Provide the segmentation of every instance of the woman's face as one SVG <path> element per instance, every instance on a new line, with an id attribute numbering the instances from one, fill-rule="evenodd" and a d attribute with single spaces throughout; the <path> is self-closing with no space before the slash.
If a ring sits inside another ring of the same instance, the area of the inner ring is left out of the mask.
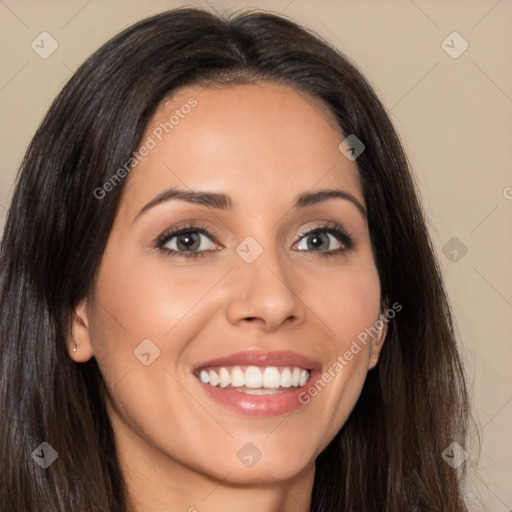
<path id="1" fill-rule="evenodd" d="M 369 368 L 374 365 L 385 334 L 384 330 L 346 357 L 358 335 L 374 325 L 380 314 L 380 286 L 370 241 L 363 194 L 356 165 L 338 149 L 345 136 L 338 129 L 333 117 L 315 102 L 285 85 L 259 84 L 217 88 L 186 87 L 161 106 L 145 130 L 139 153 L 141 159 L 129 174 L 93 291 L 77 308 L 73 327 L 79 351 L 70 354 L 76 362 L 95 357 L 109 389 L 108 409 L 122 452 L 158 467 L 193 471 L 234 482 L 270 482 L 287 479 L 313 468 L 314 460 L 340 429 L 356 403 Z M 339 197 L 315 196 L 319 191 L 343 191 Z M 223 199 L 198 199 L 205 194 L 221 194 Z M 189 200 L 170 194 L 172 190 L 188 195 Z M 173 235 L 178 229 L 191 226 L 185 234 Z M 306 393 L 318 381 L 316 392 Z M 303 234 L 318 227 L 316 234 Z"/>

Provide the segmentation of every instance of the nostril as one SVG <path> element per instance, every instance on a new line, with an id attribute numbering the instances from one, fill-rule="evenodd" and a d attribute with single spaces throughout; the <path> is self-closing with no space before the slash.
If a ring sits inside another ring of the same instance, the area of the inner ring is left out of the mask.
<path id="1" fill-rule="evenodd" d="M 258 321 L 260 319 L 257 317 L 247 317 L 243 319 L 245 320 L 244 321 L 248 322 L 249 323 L 253 323 Z"/>

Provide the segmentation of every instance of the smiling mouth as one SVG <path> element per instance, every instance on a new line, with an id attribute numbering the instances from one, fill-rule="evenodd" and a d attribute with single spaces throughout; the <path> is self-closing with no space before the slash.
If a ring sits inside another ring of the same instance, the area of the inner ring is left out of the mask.
<path id="1" fill-rule="evenodd" d="M 308 370 L 300 367 L 288 366 L 226 366 L 222 367 L 197 369 L 194 375 L 204 384 L 222 389 L 234 391 L 250 395 L 263 395 L 284 393 L 295 390 L 303 386 L 309 381 L 312 373 Z"/>

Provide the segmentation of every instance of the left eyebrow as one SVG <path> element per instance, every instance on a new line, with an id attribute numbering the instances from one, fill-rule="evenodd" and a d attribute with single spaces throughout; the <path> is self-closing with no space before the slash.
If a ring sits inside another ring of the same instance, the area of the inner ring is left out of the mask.
<path id="1" fill-rule="evenodd" d="M 314 205 L 332 198 L 338 198 L 347 200 L 357 207 L 357 208 L 366 220 L 367 214 L 366 209 L 357 198 L 347 191 L 335 189 L 328 189 L 315 192 L 302 194 L 298 196 L 294 205 L 294 208 L 303 208 Z"/>
<path id="2" fill-rule="evenodd" d="M 179 200 L 212 208 L 224 210 L 231 210 L 233 207 L 233 202 L 229 196 L 223 193 L 201 191 L 195 190 L 182 190 L 175 187 L 165 191 L 157 196 L 143 207 L 136 216 L 134 221 L 144 213 L 158 205 L 173 200 Z M 360 201 L 347 191 L 335 189 L 320 190 L 322 191 L 302 193 L 296 199 L 293 208 L 303 209 L 334 198 L 344 199 L 354 204 L 366 220 L 367 215 L 367 211 Z"/>

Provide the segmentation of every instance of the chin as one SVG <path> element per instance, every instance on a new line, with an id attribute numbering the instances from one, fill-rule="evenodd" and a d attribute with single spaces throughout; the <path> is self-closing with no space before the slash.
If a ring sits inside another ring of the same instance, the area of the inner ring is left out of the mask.
<path id="1" fill-rule="evenodd" d="M 209 474 L 216 479 L 220 479 L 226 483 L 237 484 L 275 484 L 276 481 L 284 481 L 291 480 L 303 473 L 314 469 L 314 460 L 309 460 L 306 462 L 290 457 L 280 457 L 272 456 L 265 458 L 263 455 L 262 458 L 251 466 L 247 467 L 237 460 L 233 463 L 211 468 L 212 472 L 208 471 Z"/>

